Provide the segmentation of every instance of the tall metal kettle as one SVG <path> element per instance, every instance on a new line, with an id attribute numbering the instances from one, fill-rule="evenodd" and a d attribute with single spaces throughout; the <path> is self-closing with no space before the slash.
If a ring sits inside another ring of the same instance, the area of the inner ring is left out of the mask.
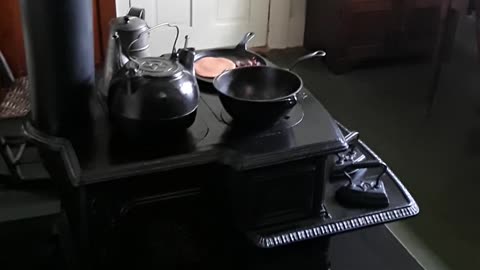
<path id="1" fill-rule="evenodd" d="M 103 97 L 107 96 L 110 83 L 113 76 L 119 70 L 129 61 L 127 53 L 131 56 L 137 58 L 149 56 L 149 48 L 150 44 L 149 35 L 141 35 L 150 29 L 149 28 L 145 20 L 145 11 L 144 9 L 132 7 L 127 15 L 112 19 L 110 23 L 110 32 L 104 67 L 103 84 L 101 88 L 101 93 Z M 137 41 L 129 48 L 130 44 L 137 39 Z"/>

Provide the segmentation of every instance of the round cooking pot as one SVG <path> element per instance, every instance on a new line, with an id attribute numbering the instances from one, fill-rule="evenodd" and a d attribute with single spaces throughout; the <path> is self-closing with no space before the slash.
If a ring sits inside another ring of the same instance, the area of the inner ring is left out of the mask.
<path id="1" fill-rule="evenodd" d="M 303 87 L 303 81 L 297 74 L 291 71 L 302 61 L 316 57 L 323 57 L 327 54 L 323 51 L 316 51 L 298 59 L 293 63 L 289 69 L 267 66 L 251 66 L 238 68 L 227 71 L 216 77 L 213 83 L 224 108 L 236 122 L 255 124 L 274 123 L 283 117 L 298 103 L 299 93 Z"/>

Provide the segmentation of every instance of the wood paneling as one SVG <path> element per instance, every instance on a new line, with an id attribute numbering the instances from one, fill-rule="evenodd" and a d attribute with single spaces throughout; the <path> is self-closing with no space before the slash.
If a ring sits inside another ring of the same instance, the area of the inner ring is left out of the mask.
<path id="1" fill-rule="evenodd" d="M 22 28 L 20 10 L 18 0 L 0 0 L 0 9 L 5 16 L 0 16 L 0 49 L 3 53 L 16 77 L 26 75 L 27 71 L 22 32 Z M 107 43 L 109 28 L 109 21 L 115 17 L 115 0 L 93 0 L 94 27 L 95 43 L 95 61 L 98 66 L 102 63 L 104 51 Z"/>
<path id="2" fill-rule="evenodd" d="M 18 0 L 0 0 L 0 9 L 5 16 L 0 16 L 0 49 L 3 53 L 15 76 L 26 75 L 25 53 L 23 47 L 23 38 L 22 34 L 20 10 L 19 7 Z"/>
<path id="3" fill-rule="evenodd" d="M 349 70 L 351 66 L 363 60 L 373 58 L 387 58 L 421 55 L 428 55 L 432 53 L 438 26 L 441 22 L 442 6 L 447 0 L 323 0 L 321 5 L 317 0 L 308 0 L 307 17 L 305 39 L 305 46 L 310 49 L 327 49 L 327 62 L 333 71 L 340 73 Z M 315 30 L 323 25 L 335 30 L 324 29 L 321 31 Z"/>
<path id="4" fill-rule="evenodd" d="M 102 54 L 104 53 L 108 43 L 110 28 L 110 21 L 116 17 L 116 7 L 115 0 L 96 0 L 97 6 L 98 30 L 100 47 L 102 48 Z"/>
<path id="5" fill-rule="evenodd" d="M 101 44 L 101 36 L 99 27 L 98 8 L 98 0 L 94 0 L 92 5 L 93 9 L 93 15 L 94 35 L 95 39 L 94 43 L 95 53 L 95 64 L 98 65 L 102 62 L 103 56 L 103 52 Z"/>
<path id="6" fill-rule="evenodd" d="M 476 12 L 476 27 L 477 45 L 477 56 L 480 62 L 480 0 L 474 0 L 474 5 Z"/>

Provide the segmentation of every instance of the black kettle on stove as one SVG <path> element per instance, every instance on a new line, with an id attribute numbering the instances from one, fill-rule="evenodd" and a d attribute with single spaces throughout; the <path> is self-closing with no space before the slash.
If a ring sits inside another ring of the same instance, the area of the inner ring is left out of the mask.
<path id="1" fill-rule="evenodd" d="M 125 64 L 116 74 L 111 82 L 108 97 L 108 102 L 111 121 L 120 132 L 128 137 L 141 139 L 151 137 L 166 136 L 183 132 L 194 123 L 199 102 L 199 88 L 195 77 L 194 64 L 195 50 L 186 46 L 177 51 L 175 47 L 179 34 L 179 29 L 176 25 L 164 24 L 150 28 L 145 33 L 162 26 L 176 27 L 177 33 L 171 56 L 134 58 L 128 55 L 130 61 Z M 128 46 L 132 48 L 136 40 Z"/>

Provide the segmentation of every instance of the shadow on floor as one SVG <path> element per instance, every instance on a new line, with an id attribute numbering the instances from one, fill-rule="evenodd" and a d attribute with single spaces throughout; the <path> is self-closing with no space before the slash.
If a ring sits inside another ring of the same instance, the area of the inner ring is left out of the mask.
<path id="1" fill-rule="evenodd" d="M 393 169 L 413 194 L 421 208 L 421 216 L 403 223 L 409 229 L 452 269 L 480 269 L 480 238 L 478 213 L 480 209 L 480 177 L 476 174 L 480 167 L 480 63 L 476 61 L 474 21 L 466 17 L 460 26 L 451 62 L 444 65 L 438 98 L 430 118 L 425 117 L 426 97 L 431 69 L 427 62 L 421 63 L 361 67 L 345 75 L 334 75 L 318 60 L 312 60 L 301 65 L 296 70 L 304 80 L 306 85 L 327 108 L 335 118 L 352 129 L 360 131 L 363 140 L 377 152 Z M 287 66 L 297 57 L 305 53 L 304 49 L 291 49 L 268 52 L 268 57 L 273 61 L 283 66 Z"/>

